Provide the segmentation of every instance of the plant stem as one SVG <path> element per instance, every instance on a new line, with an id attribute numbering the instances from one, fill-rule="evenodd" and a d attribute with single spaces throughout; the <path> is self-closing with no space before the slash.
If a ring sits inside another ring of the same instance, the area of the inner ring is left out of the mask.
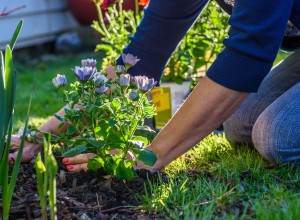
<path id="1" fill-rule="evenodd" d="M 105 25 L 103 15 L 101 8 L 101 5 L 96 3 L 95 3 L 98 16 L 99 32 L 103 35 L 109 38 L 110 36 L 110 35 Z"/>
<path id="2" fill-rule="evenodd" d="M 135 0 L 135 17 L 137 17 L 139 13 L 139 9 L 138 0 Z M 137 22 L 137 21 L 136 20 L 136 22 Z"/>

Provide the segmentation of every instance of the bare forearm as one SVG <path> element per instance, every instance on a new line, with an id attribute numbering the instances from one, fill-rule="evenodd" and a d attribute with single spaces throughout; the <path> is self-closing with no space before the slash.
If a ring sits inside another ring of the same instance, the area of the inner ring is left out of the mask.
<path id="1" fill-rule="evenodd" d="M 208 78 L 204 77 L 169 123 L 165 126 L 153 141 L 148 149 L 152 149 L 158 158 L 157 162 L 153 168 L 156 169 L 160 169 L 187 151 L 214 130 L 228 118 L 240 105 L 246 97 L 248 93 L 242 93 L 228 89 L 214 82 Z"/>
<path id="2" fill-rule="evenodd" d="M 59 124 L 63 123 L 56 118 L 57 117 L 52 116 L 52 117 L 38 128 L 41 131 L 54 133 L 52 134 L 58 134 L 58 132 L 62 132 L 66 131 L 68 125 L 65 121 L 64 124 L 59 130 L 58 128 Z M 56 115 L 58 115 L 62 117 L 65 115 L 64 108 L 68 106 L 65 106 L 56 113 Z M 77 108 L 82 108 L 82 106 L 76 105 L 74 106 Z"/>

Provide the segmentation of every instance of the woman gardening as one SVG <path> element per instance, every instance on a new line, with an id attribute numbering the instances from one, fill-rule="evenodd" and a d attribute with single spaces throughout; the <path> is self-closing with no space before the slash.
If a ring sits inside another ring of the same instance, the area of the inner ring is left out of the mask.
<path id="1" fill-rule="evenodd" d="M 300 0 L 236 0 L 229 21 L 231 27 L 229 31 L 229 38 L 224 41 L 224 49 L 218 56 L 203 78 L 171 120 L 159 133 L 147 148 L 155 153 L 157 160 L 154 166 L 148 168 L 139 163 L 138 168 L 146 168 L 152 170 L 161 170 L 172 161 L 182 155 L 223 123 L 225 128 L 225 134 L 230 141 L 253 145 L 260 154 L 268 160 L 284 163 L 300 163 L 300 68 L 300 49 L 297 49 L 299 45 L 294 47 L 295 51 L 291 56 L 277 66 L 271 69 L 278 51 L 284 38 L 287 25 L 291 23 L 295 29 L 300 29 Z M 140 24 L 130 43 L 122 52 L 137 56 L 140 60 L 136 65 L 129 69 L 129 73 L 133 75 L 145 75 L 159 82 L 164 68 L 170 56 L 180 41 L 207 5 L 208 0 L 151 0 Z M 64 162 L 70 171 L 77 171 L 87 168 L 87 162 L 94 154 L 83 154 L 75 157 L 65 158 Z M 31 159 L 38 151 L 41 146 L 31 143 L 27 143 L 24 149 L 23 156 L 24 161 Z M 57 126 L 59 122 L 53 117 L 38 129 L 45 131 L 58 132 Z M 234 1 L 218 0 L 221 5 L 230 6 Z M 17 149 L 19 142 L 19 138 L 13 138 L 12 148 Z M 124 64 L 121 57 L 117 60 L 117 64 Z M 12 153 L 10 157 L 15 158 L 16 153 Z M 63 115 L 62 109 L 56 114 Z M 67 125 L 62 128 L 66 129 Z"/>

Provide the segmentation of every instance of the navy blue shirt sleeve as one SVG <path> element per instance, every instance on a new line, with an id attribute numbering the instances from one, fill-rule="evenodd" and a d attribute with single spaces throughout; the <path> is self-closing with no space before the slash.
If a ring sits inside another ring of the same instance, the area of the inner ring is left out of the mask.
<path id="1" fill-rule="evenodd" d="M 130 68 L 128 72 L 134 75 L 144 75 L 153 78 L 159 82 L 161 78 L 164 69 L 171 55 L 174 51 L 181 40 L 198 17 L 203 9 L 207 4 L 209 0 L 151 0 L 147 8 L 144 9 L 144 16 L 133 37 L 131 37 L 131 43 L 124 49 L 123 53 L 130 53 L 141 59 L 134 67 Z M 118 65 L 122 63 L 121 56 L 117 60 Z"/>
<path id="2" fill-rule="evenodd" d="M 237 0 L 233 9 L 233 13 L 229 21 L 231 26 L 228 39 L 224 40 L 225 48 L 219 55 L 207 72 L 207 76 L 214 81 L 228 88 L 239 91 L 246 92 L 256 92 L 262 80 L 271 68 L 281 43 L 286 25 L 290 16 L 297 27 L 299 22 L 299 14 L 296 15 L 299 9 L 295 9 L 295 5 L 299 4 L 299 0 Z M 124 53 L 131 53 L 142 60 L 135 66 L 128 71 L 134 75 L 145 75 L 159 81 L 163 72 L 163 70 L 170 56 L 180 41 L 197 18 L 207 3 L 207 0 L 151 0 L 149 5 L 145 10 L 144 17 L 135 34 L 131 39 L 131 43 L 124 49 Z M 116 62 L 121 63 L 121 57 Z"/>
<path id="3" fill-rule="evenodd" d="M 228 88 L 239 91 L 246 92 L 256 92 L 261 82 L 270 70 L 275 59 L 283 37 L 285 29 L 293 7 L 294 0 L 239 0 L 235 2 L 232 17 L 228 20 L 231 26 L 228 39 L 224 40 L 225 49 L 219 55 L 208 71 L 207 76 L 214 81 Z"/>

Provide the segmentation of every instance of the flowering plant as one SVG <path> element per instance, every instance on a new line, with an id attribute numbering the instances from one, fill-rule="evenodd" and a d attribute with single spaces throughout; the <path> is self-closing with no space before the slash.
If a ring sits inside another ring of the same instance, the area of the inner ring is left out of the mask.
<path id="1" fill-rule="evenodd" d="M 62 122 L 59 128 L 65 124 L 69 125 L 66 132 L 61 132 L 56 136 L 52 134 L 51 140 L 59 143 L 63 152 L 62 157 L 72 157 L 82 153 L 93 153 L 97 156 L 89 160 L 88 165 L 88 169 L 95 170 L 102 168 L 108 174 L 116 176 L 120 179 L 124 179 L 128 180 L 133 178 L 135 174 L 133 167 L 137 159 L 150 166 L 155 163 L 156 157 L 153 152 L 142 148 L 150 142 L 156 133 L 149 127 L 144 124 L 144 119 L 153 117 L 155 111 L 155 107 L 148 99 L 148 92 L 153 88 L 156 83 L 154 79 L 150 79 L 144 76 L 130 76 L 126 71 L 140 60 L 130 54 L 122 54 L 124 65 L 110 66 L 99 72 L 96 67 L 97 63 L 95 59 L 86 59 L 81 62 L 82 65 L 74 68 L 73 71 L 78 81 L 70 85 L 70 90 L 64 89 L 67 83 L 66 76 L 58 74 L 52 81 L 55 86 L 63 91 L 64 95 L 64 102 L 68 104 L 64 107 L 65 115 L 62 117 L 55 114 L 56 118 Z M 114 154 L 110 151 L 114 150 Z"/>

